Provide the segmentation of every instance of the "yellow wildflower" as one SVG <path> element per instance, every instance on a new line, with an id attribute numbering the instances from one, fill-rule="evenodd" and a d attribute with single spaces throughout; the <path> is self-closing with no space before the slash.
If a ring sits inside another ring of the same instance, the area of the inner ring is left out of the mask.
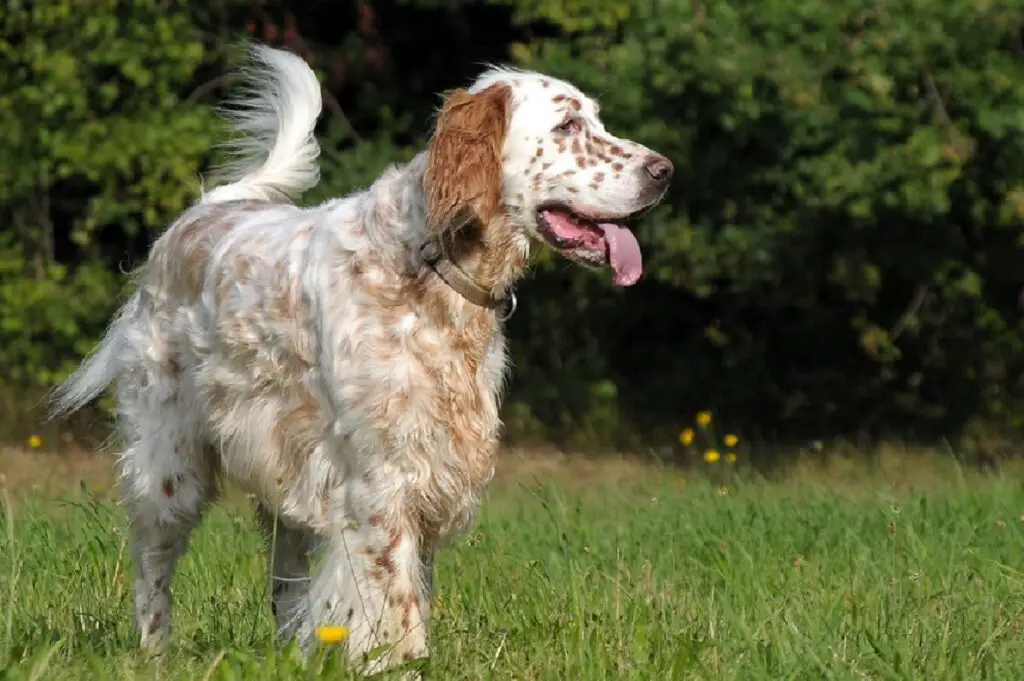
<path id="1" fill-rule="evenodd" d="M 713 449 L 708 449 L 704 454 L 704 460 L 708 463 L 713 463 L 717 462 L 720 458 L 720 454 L 717 450 Z"/>
<path id="2" fill-rule="evenodd" d="M 28 438 L 27 443 L 29 447 L 33 449 L 39 449 L 42 445 L 42 440 L 40 436 L 33 434 Z"/>
<path id="3" fill-rule="evenodd" d="M 718 488 L 717 493 L 720 496 L 726 496 L 729 494 L 729 490 L 727 487 L 723 486 Z"/>
<path id="4" fill-rule="evenodd" d="M 723 437 L 724 444 L 728 447 L 735 447 L 739 441 L 739 437 L 733 434 L 728 434 Z"/>
<path id="5" fill-rule="evenodd" d="M 710 411 L 702 411 L 697 414 L 696 419 L 698 425 L 702 427 L 706 427 L 711 423 L 712 419 L 712 415 Z"/>
<path id="6" fill-rule="evenodd" d="M 689 446 L 693 443 L 694 439 L 694 430 L 690 428 L 686 428 L 679 432 L 679 442 L 685 446 Z"/>
<path id="7" fill-rule="evenodd" d="M 726 461 L 729 463 L 735 463 L 737 460 L 737 455 L 731 452 L 726 455 Z"/>
<path id="8" fill-rule="evenodd" d="M 331 644 L 337 644 L 342 642 L 349 636 L 349 629 L 344 626 L 322 626 L 316 628 L 315 633 L 318 640 L 324 643 Z"/>

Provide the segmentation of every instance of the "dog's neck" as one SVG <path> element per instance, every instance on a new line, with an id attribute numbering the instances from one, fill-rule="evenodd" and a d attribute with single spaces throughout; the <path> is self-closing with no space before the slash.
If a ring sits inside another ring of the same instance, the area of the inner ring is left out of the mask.
<path id="1" fill-rule="evenodd" d="M 427 198 L 423 188 L 426 154 L 421 152 L 407 164 L 383 175 L 369 190 L 372 197 L 370 204 L 375 217 L 386 219 L 376 223 L 389 232 L 378 236 L 393 241 L 396 235 L 403 241 L 403 264 L 415 271 L 432 268 L 452 290 L 476 305 L 486 307 L 479 298 L 483 295 L 498 303 L 492 306 L 499 309 L 525 271 L 528 255 L 526 236 L 503 218 L 486 226 L 473 219 L 464 225 L 438 232 L 429 226 L 427 216 Z M 403 229 L 396 230 L 394 225 L 403 225 Z"/>

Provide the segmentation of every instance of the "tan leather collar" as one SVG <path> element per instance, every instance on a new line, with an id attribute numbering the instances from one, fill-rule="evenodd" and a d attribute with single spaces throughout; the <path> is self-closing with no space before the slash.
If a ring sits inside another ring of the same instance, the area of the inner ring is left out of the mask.
<path id="1" fill-rule="evenodd" d="M 482 287 L 456 263 L 452 260 L 442 245 L 440 249 L 440 255 L 428 257 L 424 252 L 424 258 L 427 263 L 447 285 L 468 301 L 478 306 L 490 309 L 497 309 L 508 303 L 508 312 L 501 318 L 507 319 L 515 312 L 517 301 L 514 293 L 501 297 L 497 297 L 491 292 Z"/>

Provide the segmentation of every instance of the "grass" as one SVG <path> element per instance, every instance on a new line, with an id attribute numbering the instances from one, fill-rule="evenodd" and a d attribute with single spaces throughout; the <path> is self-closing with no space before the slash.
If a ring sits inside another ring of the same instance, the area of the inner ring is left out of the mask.
<path id="1" fill-rule="evenodd" d="M 440 555 L 430 677 L 437 679 L 894 679 L 1024 679 L 1024 552 L 1024 487 L 1010 478 L 970 476 L 951 470 L 925 492 L 876 472 L 855 483 L 845 474 L 842 487 L 809 476 L 772 483 L 735 483 L 726 489 L 659 470 L 636 471 L 618 464 L 614 474 L 623 479 L 561 475 L 565 485 L 507 476 L 492 492 L 473 531 Z M 57 499 L 38 492 L 5 505 L 0 542 L 0 679 L 287 679 L 346 678 L 336 651 L 327 649 L 310 662 L 274 644 L 269 607 L 264 598 L 264 555 L 251 518 L 245 507 L 229 504 L 215 509 L 195 537 L 176 577 L 174 645 L 165 656 L 149 661 L 139 654 L 133 626 L 123 516 L 113 503 L 81 493 Z"/>

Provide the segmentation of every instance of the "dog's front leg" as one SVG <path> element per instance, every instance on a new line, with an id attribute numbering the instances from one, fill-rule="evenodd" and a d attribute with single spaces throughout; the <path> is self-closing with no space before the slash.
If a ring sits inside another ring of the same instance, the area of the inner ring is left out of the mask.
<path id="1" fill-rule="evenodd" d="M 309 628 L 300 635 L 309 643 L 315 642 L 316 627 L 333 625 L 348 627 L 349 633 L 345 643 L 350 656 L 368 675 L 427 655 L 432 561 L 426 560 L 419 529 L 401 502 L 373 503 L 380 498 L 363 475 L 358 482 L 347 486 L 347 520 L 326 536 L 320 548 L 319 564 L 313 575 L 309 597 Z"/>

